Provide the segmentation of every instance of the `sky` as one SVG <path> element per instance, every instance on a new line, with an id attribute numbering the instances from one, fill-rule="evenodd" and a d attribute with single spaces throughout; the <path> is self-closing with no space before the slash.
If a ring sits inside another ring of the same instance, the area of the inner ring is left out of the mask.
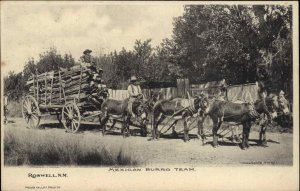
<path id="1" fill-rule="evenodd" d="M 173 28 L 173 18 L 183 15 L 183 5 L 176 3 L 164 3 L 128 2 L 124 3 L 118 2 L 51 2 L 21 2 L 1 2 L 1 72 L 5 75 L 10 71 L 21 72 L 28 58 L 33 57 L 36 61 L 39 57 L 39 54 L 54 46 L 60 54 L 71 53 L 77 61 L 84 50 L 88 48 L 93 50 L 92 56 L 101 53 L 108 53 L 115 50 L 121 50 L 122 47 L 131 50 L 136 39 L 145 40 L 151 38 L 153 47 L 162 43 L 162 39 L 171 37 Z"/>

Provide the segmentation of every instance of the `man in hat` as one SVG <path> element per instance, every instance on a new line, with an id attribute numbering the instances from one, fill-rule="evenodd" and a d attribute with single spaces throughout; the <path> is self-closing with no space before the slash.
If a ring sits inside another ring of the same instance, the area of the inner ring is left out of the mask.
<path id="1" fill-rule="evenodd" d="M 94 66 L 95 63 L 93 57 L 91 56 L 92 50 L 88 49 L 86 49 L 83 53 L 83 54 L 80 58 L 81 65 L 85 67 L 90 67 Z"/>
<path id="2" fill-rule="evenodd" d="M 138 97 L 142 95 L 142 92 L 140 86 L 138 85 L 137 78 L 134 74 L 130 79 L 130 83 L 128 87 L 129 100 L 128 104 L 128 108 L 129 112 L 132 116 L 133 117 L 135 117 L 135 115 L 132 110 L 132 106 L 134 102 Z"/>

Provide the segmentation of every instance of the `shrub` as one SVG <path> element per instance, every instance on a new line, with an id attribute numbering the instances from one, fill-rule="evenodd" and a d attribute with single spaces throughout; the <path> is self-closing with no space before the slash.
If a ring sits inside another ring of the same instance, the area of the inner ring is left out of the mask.
<path id="1" fill-rule="evenodd" d="M 4 164 L 13 166 L 20 165 L 95 165 L 100 166 L 123 165 L 138 165 L 140 162 L 132 154 L 128 149 L 124 149 L 121 144 L 116 144 L 98 139 L 93 140 L 88 138 L 83 139 L 82 135 L 66 134 L 59 130 L 59 133 L 47 132 L 42 130 L 24 129 L 17 128 L 15 129 L 11 128 L 9 129 L 5 129 L 4 142 Z"/>

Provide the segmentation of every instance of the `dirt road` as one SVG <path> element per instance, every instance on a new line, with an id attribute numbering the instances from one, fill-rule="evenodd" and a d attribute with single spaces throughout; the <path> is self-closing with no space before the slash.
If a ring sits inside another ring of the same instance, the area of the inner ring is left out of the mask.
<path id="1" fill-rule="evenodd" d="M 250 134 L 250 148 L 246 150 L 241 150 L 237 143 L 233 143 L 226 139 L 220 139 L 219 142 L 220 146 L 214 149 L 211 145 L 212 138 L 208 137 L 208 144 L 202 145 L 201 141 L 195 138 L 195 129 L 191 131 L 191 140 L 185 144 L 182 139 L 182 135 L 179 135 L 179 138 L 168 136 L 163 137 L 157 141 L 150 140 L 150 135 L 147 137 L 142 137 L 138 135 L 133 135 L 125 139 L 120 135 L 120 131 L 116 130 L 103 137 L 101 131 L 97 130 L 95 125 L 83 125 L 83 129 L 80 133 L 72 135 L 77 137 L 95 142 L 99 140 L 108 142 L 112 144 L 119 144 L 129 148 L 144 164 L 149 165 L 167 164 L 172 165 L 204 166 L 215 166 L 230 165 L 234 166 L 249 165 L 292 165 L 293 157 L 293 134 L 289 133 L 269 132 L 267 134 L 268 144 L 266 147 L 258 146 L 257 142 L 258 136 L 258 132 L 253 130 Z M 42 119 L 41 124 L 41 128 L 38 130 L 27 129 L 29 131 L 39 131 L 42 133 L 50 134 L 59 136 L 62 138 L 70 136 L 70 133 L 65 133 L 65 130 L 55 121 Z M 17 131 L 21 129 L 26 129 L 26 122 L 20 118 L 11 119 L 3 128 L 11 128 Z"/>

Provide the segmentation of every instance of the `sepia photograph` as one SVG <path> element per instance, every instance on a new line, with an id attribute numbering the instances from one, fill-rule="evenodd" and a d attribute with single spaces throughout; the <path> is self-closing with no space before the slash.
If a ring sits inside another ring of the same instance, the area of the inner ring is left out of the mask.
<path id="1" fill-rule="evenodd" d="M 298 2 L 172 2 L 64 1 L 1 1 L 1 167 L 1 190 L 262 190 L 299 190 L 299 185 L 299 67 Z"/>

